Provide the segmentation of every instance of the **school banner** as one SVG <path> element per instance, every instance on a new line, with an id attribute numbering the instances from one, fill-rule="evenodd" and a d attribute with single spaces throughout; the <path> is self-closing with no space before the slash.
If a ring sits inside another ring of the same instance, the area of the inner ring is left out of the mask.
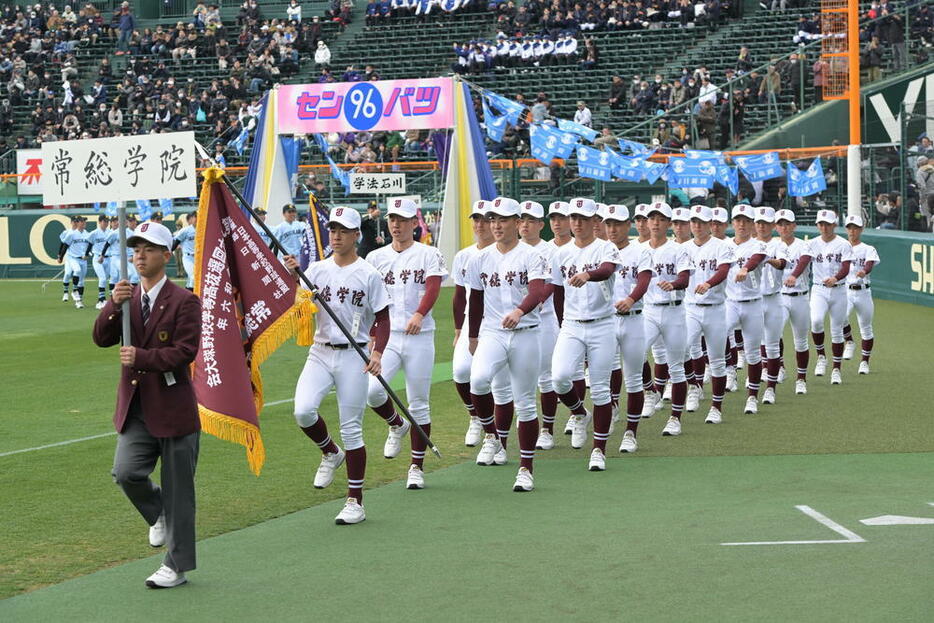
<path id="1" fill-rule="evenodd" d="M 277 133 L 282 134 L 306 134 L 337 132 L 382 131 L 449 128 L 454 126 L 454 91 L 452 78 L 435 78 L 360 82 L 289 85 L 281 85 L 277 91 Z"/>

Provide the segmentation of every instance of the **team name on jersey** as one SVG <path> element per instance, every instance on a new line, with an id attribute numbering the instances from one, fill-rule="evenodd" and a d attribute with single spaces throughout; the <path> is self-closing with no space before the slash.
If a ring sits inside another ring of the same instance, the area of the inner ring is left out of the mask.
<path id="1" fill-rule="evenodd" d="M 672 275 L 676 275 L 675 269 L 675 265 L 672 261 L 672 263 L 659 263 L 655 264 L 655 272 L 659 275 L 665 274 Z"/>
<path id="2" fill-rule="evenodd" d="M 842 253 L 837 253 L 822 254 L 820 253 L 813 257 L 813 261 L 822 263 L 825 262 L 842 262 Z"/>
<path id="3" fill-rule="evenodd" d="M 701 271 L 709 270 L 712 271 L 716 271 L 718 267 L 718 263 L 716 259 L 712 258 L 708 258 L 699 260 L 698 265 Z"/>
<path id="4" fill-rule="evenodd" d="M 586 263 L 579 268 L 574 263 L 569 266 L 561 265 L 560 270 L 563 278 L 572 277 L 580 272 L 585 272 L 597 269 L 600 264 Z"/>
<path id="5" fill-rule="evenodd" d="M 638 270 L 638 264 L 634 264 L 630 265 L 621 265 L 617 271 L 622 279 L 626 279 L 630 276 L 637 276 L 639 271 Z"/>
<path id="6" fill-rule="evenodd" d="M 344 286 L 337 289 L 333 295 L 329 284 L 319 291 L 317 296 L 322 298 L 327 302 L 331 302 L 335 296 L 340 303 L 345 303 L 349 295 L 352 305 L 359 307 L 363 307 L 366 294 L 363 290 L 350 289 Z M 319 288 L 315 285 L 316 290 Z"/>
<path id="7" fill-rule="evenodd" d="M 399 272 L 398 278 L 403 284 L 407 284 L 411 278 L 411 281 L 416 284 L 426 284 L 425 278 L 426 272 L 424 269 L 411 270 L 409 269 L 404 269 Z M 396 276 L 393 270 L 389 270 L 384 277 L 384 282 L 388 285 L 396 285 Z M 466 274 L 466 270 L 461 270 L 462 276 Z"/>
<path id="8" fill-rule="evenodd" d="M 504 279 L 511 287 L 518 278 L 519 286 L 528 285 L 528 271 L 523 271 L 519 272 L 513 271 L 508 271 L 501 276 L 496 271 L 491 274 L 481 272 L 479 276 L 484 287 L 501 287 L 501 280 Z"/>

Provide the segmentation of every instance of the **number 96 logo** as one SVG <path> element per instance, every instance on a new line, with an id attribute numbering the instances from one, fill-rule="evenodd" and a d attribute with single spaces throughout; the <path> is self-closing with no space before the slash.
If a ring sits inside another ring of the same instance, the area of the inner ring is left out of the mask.
<path id="1" fill-rule="evenodd" d="M 344 104 L 344 116 L 348 123 L 358 130 L 368 130 L 376 125 L 381 116 L 383 105 L 382 98 L 377 88 L 369 83 L 362 83 L 353 87 L 348 92 Z"/>

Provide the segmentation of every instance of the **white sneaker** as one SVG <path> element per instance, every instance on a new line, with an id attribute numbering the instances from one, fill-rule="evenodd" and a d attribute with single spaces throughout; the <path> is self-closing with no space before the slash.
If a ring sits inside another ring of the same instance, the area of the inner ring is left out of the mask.
<path id="1" fill-rule="evenodd" d="M 536 442 L 536 449 L 547 450 L 553 449 L 555 444 L 553 435 L 546 430 L 542 430 L 540 433 Z"/>
<path id="2" fill-rule="evenodd" d="M 802 379 L 798 379 L 795 383 L 795 395 L 803 395 L 807 394 L 807 386 L 806 381 Z"/>
<path id="3" fill-rule="evenodd" d="M 314 487 L 318 489 L 323 489 L 330 485 L 334 478 L 336 469 L 340 467 L 344 462 L 345 458 L 345 452 L 338 447 L 337 453 L 326 453 L 323 455 L 314 479 Z"/>
<path id="4" fill-rule="evenodd" d="M 72 290 L 71 293 L 71 299 L 77 302 L 79 300 L 79 296 L 77 292 L 78 291 Z"/>
<path id="5" fill-rule="evenodd" d="M 598 448 L 594 448 L 590 456 L 589 466 L 588 467 L 589 471 L 605 471 L 606 467 L 604 453 Z"/>
<path id="6" fill-rule="evenodd" d="M 505 448 L 501 446 L 500 450 L 494 454 L 493 461 L 493 465 L 505 465 L 508 460 L 507 452 Z"/>
<path id="7" fill-rule="evenodd" d="M 718 424 L 722 422 L 722 416 L 721 412 L 718 408 L 711 406 L 711 407 L 705 420 L 705 423 Z"/>
<path id="8" fill-rule="evenodd" d="M 642 418 L 649 418 L 654 414 L 656 405 L 660 400 L 660 395 L 654 391 L 645 392 L 643 409 L 641 415 Z"/>
<path id="9" fill-rule="evenodd" d="M 757 400 L 755 396 L 748 396 L 745 404 L 744 413 L 747 414 L 757 414 Z"/>
<path id="10" fill-rule="evenodd" d="M 858 374 L 863 375 L 868 375 L 870 372 L 869 362 L 864 360 L 860 362 L 858 369 Z"/>
<path id="11" fill-rule="evenodd" d="M 424 489 L 424 475 L 423 470 L 418 466 L 414 464 L 409 467 L 406 486 L 407 489 Z"/>
<path id="12" fill-rule="evenodd" d="M 69 295 L 67 291 L 65 293 L 64 291 L 62 298 L 62 302 L 68 302 L 69 300 Z"/>
<path id="13" fill-rule="evenodd" d="M 777 378 L 777 382 L 778 384 L 782 384 L 785 382 L 786 378 L 786 374 L 785 367 L 781 366 L 778 373 Z"/>
<path id="14" fill-rule="evenodd" d="M 694 412 L 698 409 L 700 400 L 698 388 L 693 385 L 689 385 L 685 408 L 687 412 Z"/>
<path id="15" fill-rule="evenodd" d="M 400 453 L 402 440 L 408 433 L 411 427 L 411 423 L 403 418 L 401 426 L 390 426 L 384 448 L 384 457 L 388 459 L 394 458 Z"/>
<path id="16" fill-rule="evenodd" d="M 155 573 L 148 577 L 145 583 L 147 587 L 155 589 L 172 588 L 187 583 L 187 579 L 183 572 L 177 572 L 163 564 Z"/>
<path id="17" fill-rule="evenodd" d="M 480 443 L 483 435 L 483 429 L 481 424 L 479 418 L 471 415 L 467 432 L 465 436 L 465 445 L 469 447 L 473 447 Z"/>
<path id="18" fill-rule="evenodd" d="M 575 450 L 580 448 L 587 442 L 587 428 L 592 419 L 591 413 L 586 410 L 584 415 L 572 415 L 574 423 L 571 439 L 571 445 Z"/>
<path id="19" fill-rule="evenodd" d="M 677 436 L 681 434 L 681 423 L 679 419 L 674 417 L 669 417 L 669 418 L 662 432 L 662 436 Z"/>
<path id="20" fill-rule="evenodd" d="M 841 373 L 839 368 L 833 368 L 831 374 L 831 385 L 838 385 L 842 383 Z"/>
<path id="21" fill-rule="evenodd" d="M 745 356 L 743 350 L 739 350 L 737 355 L 737 359 L 736 370 L 740 370 L 744 369 L 745 365 Z"/>
<path id="22" fill-rule="evenodd" d="M 520 467 L 513 487 L 513 492 L 529 492 L 534 489 L 533 474 L 524 467 Z"/>
<path id="23" fill-rule="evenodd" d="M 79 298 L 75 303 L 76 310 L 77 309 L 83 309 L 85 306 L 82 300 Z"/>
<path id="24" fill-rule="evenodd" d="M 706 385 L 711 383 L 712 377 L 711 372 L 709 366 L 705 369 L 705 371 L 702 382 Z"/>
<path id="25" fill-rule="evenodd" d="M 163 546 L 165 543 L 165 533 L 166 529 L 164 512 L 149 529 L 149 543 L 152 547 L 157 548 Z"/>
<path id="26" fill-rule="evenodd" d="M 843 356 L 843 359 L 847 360 L 851 360 L 854 354 L 855 350 L 855 342 L 851 340 L 852 341 L 846 341 L 845 344 Z"/>
<path id="27" fill-rule="evenodd" d="M 637 451 L 638 445 L 634 432 L 631 430 L 626 430 L 623 435 L 623 438 L 619 448 L 620 453 L 633 453 Z"/>
<path id="28" fill-rule="evenodd" d="M 727 392 L 736 392 L 738 388 L 737 383 L 737 378 L 736 369 L 732 367 L 727 369 L 726 380 L 726 386 L 725 388 Z"/>
<path id="29" fill-rule="evenodd" d="M 364 507 L 353 497 L 348 497 L 344 506 L 335 519 L 336 525 L 350 525 L 360 523 L 366 520 Z"/>
<path id="30" fill-rule="evenodd" d="M 503 450 L 502 445 L 498 437 L 495 433 L 487 433 L 484 436 L 481 448 L 477 456 L 476 461 L 478 465 L 492 465 L 494 460 L 494 456 L 499 452 Z"/>
<path id="31" fill-rule="evenodd" d="M 769 388 L 767 387 L 764 391 L 762 400 L 762 404 L 774 405 L 776 399 L 775 392 L 774 388 Z"/>
<path id="32" fill-rule="evenodd" d="M 573 427 L 574 423 L 573 418 L 573 414 L 569 414 L 569 416 L 564 429 L 563 434 L 566 435 L 571 435 L 573 432 Z"/>
<path id="33" fill-rule="evenodd" d="M 98 301 L 95 306 L 95 309 L 99 310 L 103 308 L 105 305 L 105 301 Z"/>
<path id="34" fill-rule="evenodd" d="M 662 399 L 663 401 L 670 402 L 672 394 L 672 384 L 670 380 L 666 384 L 663 392 Z"/>
<path id="35" fill-rule="evenodd" d="M 818 355 L 817 360 L 814 371 L 815 376 L 824 376 L 826 372 L 827 360 L 825 355 Z"/>

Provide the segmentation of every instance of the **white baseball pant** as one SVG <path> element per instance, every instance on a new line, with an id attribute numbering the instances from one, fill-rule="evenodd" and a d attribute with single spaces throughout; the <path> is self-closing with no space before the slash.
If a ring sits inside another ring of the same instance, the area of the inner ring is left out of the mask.
<path id="1" fill-rule="evenodd" d="M 627 316 L 616 315 L 616 333 L 618 354 L 613 361 L 618 361 L 621 357 L 623 364 L 622 368 L 624 376 L 624 382 L 627 393 L 637 393 L 643 391 L 642 372 L 646 351 L 644 333 L 644 322 L 640 313 Z"/>
<path id="2" fill-rule="evenodd" d="M 194 288 L 194 263 L 195 259 L 194 255 L 183 254 L 182 261 L 183 267 L 187 276 L 186 288 Z"/>
<path id="3" fill-rule="evenodd" d="M 687 336 L 685 322 L 685 312 L 681 306 L 647 304 L 643 312 L 645 335 L 645 344 L 652 347 L 653 357 L 656 356 L 655 344 L 660 341 L 663 351 L 666 356 L 670 379 L 673 384 L 686 381 L 684 366 L 685 354 L 687 350 Z M 656 363 L 661 363 L 657 358 Z"/>
<path id="4" fill-rule="evenodd" d="M 306 428 L 315 424 L 319 417 L 318 408 L 333 386 L 336 390 L 341 438 L 345 450 L 353 450 L 364 446 L 362 425 L 367 393 L 368 380 L 363 361 L 353 348 L 335 349 L 316 342 L 311 348 L 296 386 L 294 408 L 295 419 L 300 427 Z"/>
<path id="5" fill-rule="evenodd" d="M 860 290 L 853 290 L 847 289 L 847 320 L 854 308 L 856 311 L 861 339 L 865 340 L 874 339 L 872 323 L 874 315 L 874 303 L 870 291 L 867 287 Z"/>
<path id="6" fill-rule="evenodd" d="M 831 343 L 840 343 L 844 342 L 843 333 L 843 328 L 846 322 L 847 300 L 845 286 L 841 285 L 829 288 L 822 285 L 816 285 L 811 291 L 810 300 L 810 308 L 811 330 L 815 333 L 823 333 L 825 329 L 824 318 L 829 311 Z"/>
<path id="7" fill-rule="evenodd" d="M 109 280 L 108 270 L 109 268 L 109 263 L 106 258 L 102 262 L 98 262 L 99 256 L 93 256 L 91 260 L 91 265 L 98 279 L 98 287 L 102 288 L 106 288 Z"/>
<path id="8" fill-rule="evenodd" d="M 784 322 L 790 321 L 794 343 L 795 352 L 803 352 L 808 350 L 808 333 L 810 329 L 810 308 L 808 299 L 805 292 L 797 296 L 791 296 L 787 294 L 782 294 L 782 302 L 784 310 Z"/>
<path id="9" fill-rule="evenodd" d="M 78 287 L 83 287 L 87 268 L 87 264 L 86 260 L 66 255 L 64 258 L 65 272 L 65 282 L 76 276 L 78 277 Z"/>
<path id="10" fill-rule="evenodd" d="M 544 318 L 540 326 L 540 373 L 538 379 L 538 390 L 543 393 L 554 391 L 553 387 L 552 372 L 552 359 L 560 327 L 559 326 L 556 317 L 550 315 Z"/>
<path id="11" fill-rule="evenodd" d="M 452 377 L 455 383 L 470 383 L 473 358 L 469 351 L 469 339 L 465 330 L 460 336 L 454 346 L 452 366 L 453 370 Z M 504 369 L 495 376 L 492 383 L 492 391 L 495 404 L 503 405 L 513 401 L 512 392 L 508 369 Z"/>
<path id="12" fill-rule="evenodd" d="M 382 375 L 387 382 L 391 381 L 400 370 L 404 371 L 406 386 L 406 397 L 410 414 L 420 426 L 431 423 L 429 409 L 429 395 L 433 370 L 435 350 L 434 345 L 434 331 L 423 331 L 415 335 L 409 335 L 401 331 L 391 331 L 389 340 L 381 359 Z M 370 375 L 367 402 L 367 406 L 374 408 L 382 405 L 389 399 L 386 391 L 376 377 Z"/>
<path id="13" fill-rule="evenodd" d="M 470 372 L 470 391 L 476 395 L 482 395 L 492 392 L 495 378 L 505 370 L 508 375 L 515 412 L 518 422 L 537 420 L 537 412 L 535 399 L 536 385 L 539 374 L 538 366 L 533 363 L 540 360 L 540 332 L 538 325 L 520 330 L 494 329 L 481 329 Z M 494 402 L 498 401 L 494 393 Z"/>
<path id="14" fill-rule="evenodd" d="M 725 349 L 727 342 L 727 324 L 724 303 L 706 305 L 687 304 L 685 313 L 686 319 L 687 340 L 690 346 L 692 359 L 700 358 L 703 353 L 701 346 L 701 335 L 706 340 L 711 376 L 721 377 L 726 375 L 725 354 Z"/>
<path id="15" fill-rule="evenodd" d="M 572 388 L 582 363 L 586 357 L 589 372 L 591 400 L 595 406 L 605 405 L 611 402 L 610 376 L 614 361 L 619 361 L 619 353 L 616 342 L 606 338 L 615 332 L 615 314 L 592 322 L 581 322 L 565 319 L 557 338 L 551 363 L 554 389 L 560 395 L 568 393 Z"/>
<path id="16" fill-rule="evenodd" d="M 761 297 L 743 302 L 730 300 L 726 301 L 726 325 L 729 331 L 734 328 L 740 328 L 743 335 L 743 348 L 747 364 L 754 365 L 761 362 L 760 346 L 763 338 L 763 314 Z M 711 357 L 711 348 L 708 340 L 708 356 Z"/>
<path id="17" fill-rule="evenodd" d="M 784 325 L 784 309 L 778 293 L 770 295 L 766 295 L 762 297 L 763 315 L 763 339 L 761 343 L 765 346 L 766 352 L 767 359 L 776 359 L 780 357 L 780 341 L 782 337 Z"/>

